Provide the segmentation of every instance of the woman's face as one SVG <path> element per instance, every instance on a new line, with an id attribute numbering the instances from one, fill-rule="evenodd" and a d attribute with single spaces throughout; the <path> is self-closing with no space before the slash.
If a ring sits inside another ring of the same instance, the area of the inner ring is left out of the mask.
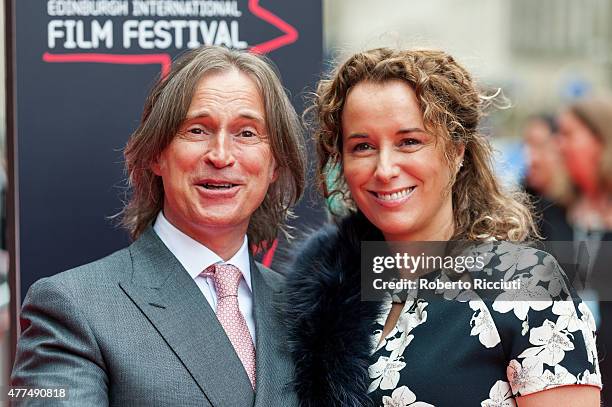
<path id="1" fill-rule="evenodd" d="M 457 170 L 464 151 L 455 158 L 452 171 L 444 157 L 443 142 L 425 131 L 422 113 L 413 90 L 408 84 L 400 80 L 391 80 L 382 83 L 360 82 L 349 91 L 342 114 L 343 167 L 344 175 L 354 201 L 367 218 L 385 235 L 386 240 L 407 241 L 447 240 L 453 233 L 452 199 L 449 184 L 453 171 Z"/>
<path id="2" fill-rule="evenodd" d="M 570 111 L 565 111 L 560 115 L 559 122 L 559 134 L 560 148 L 568 171 L 571 177 L 578 187 L 587 192 L 595 192 L 598 188 L 598 169 L 600 164 L 603 148 L 602 144 L 586 125 L 574 114 Z"/>

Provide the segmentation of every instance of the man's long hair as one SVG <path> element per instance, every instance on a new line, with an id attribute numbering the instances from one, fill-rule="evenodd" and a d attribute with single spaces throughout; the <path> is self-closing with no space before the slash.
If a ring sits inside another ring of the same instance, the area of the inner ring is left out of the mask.
<path id="1" fill-rule="evenodd" d="M 271 151 L 277 166 L 278 178 L 269 188 L 263 202 L 251 217 L 247 234 L 252 245 L 273 241 L 281 230 L 286 233 L 285 221 L 291 214 L 291 208 L 299 199 L 303 193 L 305 182 L 306 154 L 301 124 L 297 115 L 281 84 L 278 73 L 270 61 L 264 57 L 241 51 L 230 50 L 220 47 L 204 47 L 188 52 L 175 61 L 167 77 L 159 79 L 146 100 L 140 124 L 131 136 L 124 151 L 126 167 L 131 195 L 120 216 L 122 225 L 128 229 L 132 238 L 136 240 L 153 221 L 163 206 L 164 190 L 161 178 L 152 172 L 151 166 L 175 137 L 185 119 L 199 80 L 206 74 L 236 69 L 247 75 L 255 82 L 264 103 L 266 124 Z"/>

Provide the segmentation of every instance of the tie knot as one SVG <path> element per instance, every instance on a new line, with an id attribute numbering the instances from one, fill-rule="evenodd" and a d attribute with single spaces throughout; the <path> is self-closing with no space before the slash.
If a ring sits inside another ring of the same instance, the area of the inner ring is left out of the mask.
<path id="1" fill-rule="evenodd" d="M 210 266 L 204 271 L 204 275 L 213 279 L 217 295 L 220 299 L 229 296 L 237 296 L 239 283 L 242 277 L 242 273 L 235 265 L 219 263 Z"/>

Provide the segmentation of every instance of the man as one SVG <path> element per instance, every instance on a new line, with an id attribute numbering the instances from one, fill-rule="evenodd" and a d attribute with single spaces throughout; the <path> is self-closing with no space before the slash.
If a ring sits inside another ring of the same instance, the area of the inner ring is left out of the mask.
<path id="1" fill-rule="evenodd" d="M 12 386 L 67 387 L 68 404 L 82 406 L 291 406 L 297 403 L 289 386 L 293 368 L 282 346 L 282 331 L 272 302 L 280 284 L 280 275 L 254 262 L 248 248 L 272 242 L 304 188 L 305 152 L 297 117 L 273 69 L 261 57 L 210 46 L 190 52 L 176 62 L 169 75 L 155 86 L 146 102 L 141 124 L 131 137 L 124 152 L 133 195 L 123 212 L 123 221 L 136 241 L 129 247 L 93 263 L 36 282 L 27 293 L 22 312 L 22 331 L 12 375 Z M 38 400 L 48 406 L 54 399 Z"/>

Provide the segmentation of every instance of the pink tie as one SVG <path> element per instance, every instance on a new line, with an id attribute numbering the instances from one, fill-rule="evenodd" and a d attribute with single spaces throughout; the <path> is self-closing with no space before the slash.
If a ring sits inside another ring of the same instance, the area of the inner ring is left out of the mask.
<path id="1" fill-rule="evenodd" d="M 256 383 L 255 348 L 249 330 L 243 315 L 240 311 L 238 303 L 238 289 L 242 274 L 236 266 L 229 264 L 219 264 L 210 265 L 203 273 L 204 276 L 212 278 L 214 283 L 218 300 L 217 305 L 216 314 L 219 321 L 224 329 L 245 369 L 254 390 Z"/>

